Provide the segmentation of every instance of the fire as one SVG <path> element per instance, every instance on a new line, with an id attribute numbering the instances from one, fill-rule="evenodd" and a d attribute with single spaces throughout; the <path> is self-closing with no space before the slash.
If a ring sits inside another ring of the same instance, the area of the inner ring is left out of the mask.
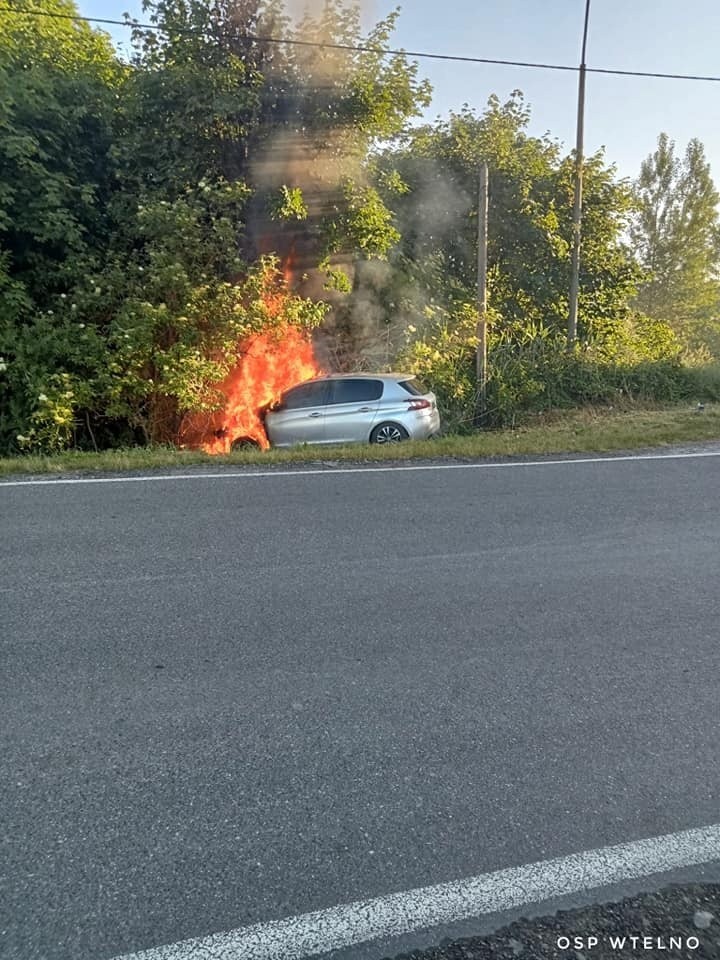
<path id="1" fill-rule="evenodd" d="M 257 334 L 242 342 L 238 348 L 238 364 L 218 387 L 227 399 L 224 409 L 210 415 L 193 415 L 187 418 L 181 431 L 181 441 L 188 446 L 201 449 L 210 454 L 224 454 L 230 452 L 233 442 L 239 439 L 253 440 L 263 449 L 267 449 L 269 444 L 260 415 L 261 408 L 276 399 L 287 389 L 302 381 L 321 375 L 308 335 L 297 328 L 288 325 L 266 334 Z"/>
<path id="2" fill-rule="evenodd" d="M 285 283 L 289 288 L 292 284 L 294 276 L 294 269 L 296 261 L 296 256 L 295 243 L 293 242 L 288 254 L 285 258 L 281 269 Z"/>
<path id="3" fill-rule="evenodd" d="M 226 399 L 223 409 L 211 414 L 196 414 L 187 416 L 180 427 L 179 440 L 181 444 L 213 454 L 227 454 L 237 440 L 253 441 L 262 449 L 269 449 L 269 443 L 261 417 L 262 409 L 275 400 L 288 388 L 324 373 L 316 361 L 309 334 L 295 326 L 283 322 L 264 333 L 256 334 L 237 344 L 237 362 L 225 379 L 217 387 Z M 283 263 L 281 271 L 284 282 L 267 290 L 264 299 L 269 318 L 275 321 L 282 320 L 292 284 L 295 250 L 294 243 Z"/>

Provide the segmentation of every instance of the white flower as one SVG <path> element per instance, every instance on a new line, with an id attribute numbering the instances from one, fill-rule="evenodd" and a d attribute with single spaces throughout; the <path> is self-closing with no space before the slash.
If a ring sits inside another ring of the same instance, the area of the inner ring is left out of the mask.
<path id="1" fill-rule="evenodd" d="M 7 364 L 2 360 L 0 360 L 0 372 L 4 372 L 7 368 Z"/>
<path id="2" fill-rule="evenodd" d="M 85 328 L 85 324 L 83 323 L 81 323 L 78 325 L 79 329 L 83 329 Z"/>
<path id="3" fill-rule="evenodd" d="M 38 401 L 42 403 L 47 402 L 48 398 L 47 397 L 44 393 L 40 393 L 38 396 Z"/>
<path id="4" fill-rule="evenodd" d="M 71 305 L 71 309 L 72 311 L 76 311 L 77 309 L 77 305 L 76 303 L 72 303 Z"/>
<path id="5" fill-rule="evenodd" d="M 47 313 L 48 316 L 53 316 L 53 312 L 52 310 L 48 310 Z"/>
<path id="6" fill-rule="evenodd" d="M 142 273 L 144 272 L 144 268 L 142 266 L 138 266 L 138 272 Z"/>
<path id="7" fill-rule="evenodd" d="M 94 295 L 100 295 L 102 291 L 100 287 L 95 287 L 94 293 L 96 294 Z"/>
<path id="8" fill-rule="evenodd" d="M 61 293 L 63 294 L 60 294 L 60 299 L 65 300 L 67 299 L 67 295 L 65 293 Z"/>
<path id="9" fill-rule="evenodd" d="M 24 443 L 27 439 L 24 435 L 20 434 L 16 435 L 16 440 L 20 443 Z"/>

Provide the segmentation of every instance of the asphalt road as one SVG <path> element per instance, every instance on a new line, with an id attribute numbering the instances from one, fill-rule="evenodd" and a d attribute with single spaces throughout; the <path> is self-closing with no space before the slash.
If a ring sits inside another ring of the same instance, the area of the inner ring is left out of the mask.
<path id="1" fill-rule="evenodd" d="M 126 952 L 582 850 L 717 822 L 720 791 L 720 569 L 719 458 L 443 470 L 375 472 L 81 485 L 0 486 L 1 765 L 0 956 L 9 960 L 102 960 Z"/>

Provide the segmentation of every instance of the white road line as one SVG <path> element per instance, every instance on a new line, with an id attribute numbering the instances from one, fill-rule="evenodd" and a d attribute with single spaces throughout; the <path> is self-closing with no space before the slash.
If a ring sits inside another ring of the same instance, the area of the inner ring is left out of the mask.
<path id="1" fill-rule="evenodd" d="M 636 461 L 676 460 L 715 457 L 720 457 L 720 451 L 703 452 L 633 455 L 529 461 L 491 462 L 460 464 L 445 464 L 441 463 L 404 466 L 309 469 L 254 471 L 155 475 L 138 475 L 103 477 L 83 477 L 48 479 L 0 480 L 0 490 L 4 487 L 113 483 L 205 480 L 251 479 L 277 477 L 293 477 L 313 475 L 331 476 L 354 473 L 397 473 L 419 471 L 484 469 L 549 466 Z"/>
<path id="2" fill-rule="evenodd" d="M 720 860 L 720 824 L 626 843 L 438 885 L 339 906 L 325 910 L 125 955 L 114 960 L 296 960 L 369 941 L 502 911 L 622 881 L 633 880 L 666 871 Z"/>

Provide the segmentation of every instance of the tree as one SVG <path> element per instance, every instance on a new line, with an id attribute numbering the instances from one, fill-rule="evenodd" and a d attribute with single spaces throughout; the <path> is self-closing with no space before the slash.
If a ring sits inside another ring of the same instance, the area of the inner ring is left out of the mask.
<path id="1" fill-rule="evenodd" d="M 632 225 L 631 235 L 637 257 L 647 272 L 648 278 L 639 291 L 638 306 L 650 315 L 667 320 L 689 343 L 710 340 L 716 351 L 720 346 L 720 221 L 718 210 L 720 195 L 714 185 L 702 143 L 696 139 L 690 141 L 682 158 L 677 156 L 675 143 L 664 132 L 659 136 L 656 151 L 645 159 L 635 186 L 639 209 Z"/>
<path id="2" fill-rule="evenodd" d="M 293 253 L 296 278 L 329 256 L 368 257 L 385 255 L 397 238 L 384 205 L 369 181 L 366 165 L 373 143 L 397 136 L 429 100 L 429 86 L 417 79 L 417 66 L 403 57 L 386 58 L 377 53 L 271 42 L 265 38 L 284 38 L 313 43 L 386 48 L 398 14 L 391 14 L 363 37 L 358 4 L 329 0 L 317 16 L 308 15 L 294 27 L 279 0 L 145 0 L 144 8 L 161 33 L 135 28 L 136 51 L 127 112 L 127 168 L 144 188 L 162 188 L 171 193 L 202 178 L 244 182 L 250 190 L 239 248 L 247 261 L 273 251 L 287 261 Z"/>
<path id="3" fill-rule="evenodd" d="M 11 176 L 0 178 L 0 446 L 62 446 L 81 422 L 103 444 L 130 428 L 148 440 L 168 440 L 183 414 L 213 406 L 213 383 L 223 376 L 232 340 L 272 320 L 250 294 L 276 288 L 265 255 L 279 254 L 295 286 L 315 267 L 315 300 L 325 295 L 326 282 L 350 288 L 354 260 L 384 257 L 398 238 L 391 214 L 370 178 L 370 150 L 379 139 L 393 139 L 428 100 L 430 90 L 404 56 L 387 58 L 375 52 L 281 44 L 257 37 L 312 39 L 325 44 L 387 46 L 396 15 L 389 16 L 363 38 L 357 4 L 329 0 L 322 12 L 293 28 L 281 0 L 145 0 L 144 14 L 158 30 L 133 25 L 135 52 L 130 65 L 118 62 L 105 35 L 70 20 L 41 17 L 37 0 L 20 0 L 21 12 L 3 13 L 0 67 L 11 95 L 0 104 L 0 157 Z M 311 328 L 324 313 L 324 306 L 300 296 L 284 301 L 288 322 Z M 41 9 L 73 17 L 77 10 L 72 0 L 55 0 Z"/>
<path id="4" fill-rule="evenodd" d="M 0 271 L 0 448 L 17 449 L 17 438 L 46 422 L 49 445 L 62 443 L 81 397 L 87 397 L 87 382 L 102 361 L 102 344 L 90 348 L 78 312 L 70 310 L 73 290 L 87 273 L 87 264 L 107 244 L 112 225 L 108 212 L 115 187 L 115 169 L 111 154 L 113 113 L 123 73 L 108 38 L 83 23 L 38 13 L 72 15 L 77 9 L 69 0 L 16 0 L 11 9 L 0 10 Z"/>
<path id="5" fill-rule="evenodd" d="M 30 305 L 47 306 L 49 297 L 68 288 L 74 279 L 76 265 L 107 232 L 106 207 L 113 189 L 114 167 L 110 156 L 113 97 L 123 73 L 108 39 L 84 24 L 60 18 L 37 16 L 42 12 L 71 15 L 76 10 L 71 0 L 53 0 L 41 4 L 31 0 L 18 0 L 13 10 L 0 9 L 0 170 L 0 249 L 4 250 L 5 296 L 0 303 L 4 317 Z"/>
<path id="6" fill-rule="evenodd" d="M 381 167 L 389 176 L 396 169 L 408 189 L 395 203 L 398 228 L 403 237 L 396 260 L 405 279 L 406 305 L 410 318 L 428 302 L 450 307 L 476 301 L 478 180 L 480 163 L 487 160 L 490 168 L 490 205 L 489 270 L 490 302 L 502 327 L 510 336 L 515 328 L 525 337 L 532 326 L 560 336 L 565 328 L 569 287 L 572 228 L 573 159 L 561 156 L 560 146 L 548 137 L 536 138 L 526 134 L 530 115 L 520 91 L 515 91 L 505 103 L 493 96 L 481 116 L 469 108 L 412 131 L 401 148 L 388 151 L 381 159 Z M 632 208 L 631 191 L 599 154 L 587 160 L 585 170 L 584 252 L 581 277 L 580 332 L 585 341 L 603 335 L 608 324 L 627 313 L 628 301 L 640 274 L 622 237 Z"/>
<path id="7" fill-rule="evenodd" d="M 382 175 L 398 175 L 408 189 L 394 202 L 402 241 L 391 259 L 392 271 L 378 300 L 397 305 L 384 312 L 403 364 L 433 385 L 452 421 L 466 428 L 476 416 L 477 220 L 480 163 L 487 161 L 490 171 L 488 406 L 487 423 L 513 423 L 518 413 L 581 402 L 612 402 L 628 394 L 674 396 L 681 390 L 677 369 L 679 345 L 668 327 L 634 314 L 630 306 L 642 273 L 625 238 L 635 205 L 631 185 L 618 177 L 601 152 L 585 160 L 585 194 L 579 325 L 580 341 L 573 351 L 567 351 L 565 334 L 570 280 L 574 163 L 551 138 L 528 135 L 529 111 L 519 90 L 503 103 L 494 95 L 481 115 L 466 107 L 446 119 L 412 130 L 401 147 L 388 150 L 378 161 Z"/>

